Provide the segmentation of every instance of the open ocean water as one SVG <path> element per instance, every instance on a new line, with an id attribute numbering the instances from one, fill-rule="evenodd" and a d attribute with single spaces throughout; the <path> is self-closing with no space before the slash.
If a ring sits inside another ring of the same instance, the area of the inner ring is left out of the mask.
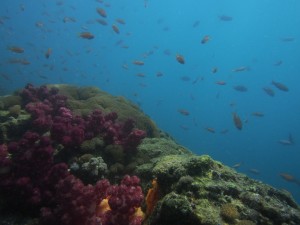
<path id="1" fill-rule="evenodd" d="M 300 204 L 300 146 L 300 43 L 300 0 L 294 0 L 229 0 L 225 1 L 217 0 L 208 1 L 194 0 L 185 1 L 173 0 L 97 0 L 30 0 L 1 0 L 0 8 L 0 94 L 5 95 L 30 83 L 37 85 L 52 83 L 65 83 L 83 86 L 88 85 L 96 86 L 114 95 L 121 95 L 133 101 L 163 129 L 175 138 L 177 142 L 189 148 L 197 154 L 207 154 L 242 173 L 281 189 L 285 189 L 291 192 L 296 201 Z"/>

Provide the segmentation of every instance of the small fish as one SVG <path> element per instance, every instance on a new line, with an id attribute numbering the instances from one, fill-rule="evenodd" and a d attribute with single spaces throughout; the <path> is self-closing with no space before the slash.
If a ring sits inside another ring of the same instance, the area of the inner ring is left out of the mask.
<path id="1" fill-rule="evenodd" d="M 136 60 L 132 62 L 133 64 L 141 66 L 145 64 L 144 63 L 143 61 Z"/>
<path id="2" fill-rule="evenodd" d="M 230 102 L 229 106 L 231 107 L 235 107 L 236 105 L 236 103 L 234 102 Z"/>
<path id="3" fill-rule="evenodd" d="M 79 35 L 81 38 L 90 40 L 93 39 L 94 39 L 94 35 L 92 33 L 88 32 L 81 32 Z"/>
<path id="4" fill-rule="evenodd" d="M 282 60 L 280 60 L 276 61 L 273 65 L 275 66 L 279 66 L 284 62 Z"/>
<path id="5" fill-rule="evenodd" d="M 181 64 L 185 64 L 185 60 L 183 56 L 179 54 L 176 54 L 176 60 Z"/>
<path id="6" fill-rule="evenodd" d="M 217 67 L 213 67 L 211 71 L 213 74 L 216 73 L 217 73 L 218 69 Z"/>
<path id="7" fill-rule="evenodd" d="M 291 42 L 295 40 L 295 38 L 293 37 L 285 37 L 280 39 L 282 40 L 280 41 L 285 42 Z"/>
<path id="8" fill-rule="evenodd" d="M 120 33 L 120 31 L 118 27 L 114 24 L 112 26 L 113 31 L 118 34 Z"/>
<path id="9" fill-rule="evenodd" d="M 182 76 L 179 78 L 183 81 L 190 81 L 191 78 L 188 76 Z"/>
<path id="10" fill-rule="evenodd" d="M 226 85 L 226 82 L 224 81 L 216 81 L 215 83 L 219 85 Z"/>
<path id="11" fill-rule="evenodd" d="M 215 133 L 215 129 L 211 127 L 207 127 L 204 129 L 211 133 Z"/>
<path id="12" fill-rule="evenodd" d="M 226 21 L 226 22 L 234 20 L 233 19 L 233 17 L 225 15 L 221 15 L 220 17 L 219 15 L 219 19 L 222 21 Z"/>
<path id="13" fill-rule="evenodd" d="M 193 28 L 195 28 L 199 26 L 200 22 L 199 20 L 195 21 L 193 24 Z"/>
<path id="14" fill-rule="evenodd" d="M 231 71 L 233 72 L 241 72 L 249 70 L 249 67 L 245 66 L 241 66 L 241 67 L 236 68 Z"/>
<path id="15" fill-rule="evenodd" d="M 246 87 L 242 85 L 237 85 L 233 87 L 236 91 L 243 92 L 247 92 L 248 91 L 247 87 Z"/>
<path id="16" fill-rule="evenodd" d="M 226 134 L 230 131 L 228 129 L 224 129 L 219 132 L 222 134 Z"/>
<path id="17" fill-rule="evenodd" d="M 116 22 L 118 22 L 120 24 L 125 25 L 126 23 L 124 19 L 118 18 L 117 17 Z"/>
<path id="18" fill-rule="evenodd" d="M 11 80 L 9 76 L 9 75 L 2 73 L 0 73 L 0 76 L 4 78 L 5 80 L 10 81 L 11 81 Z"/>
<path id="19" fill-rule="evenodd" d="M 35 23 L 35 26 L 39 28 L 43 28 L 44 27 L 44 23 L 39 21 Z"/>
<path id="20" fill-rule="evenodd" d="M 71 17 L 67 17 L 67 16 L 63 18 L 63 22 L 66 23 L 72 22 L 76 22 L 76 19 Z"/>
<path id="21" fill-rule="evenodd" d="M 143 88 L 147 87 L 147 84 L 143 83 L 139 83 L 139 86 Z"/>
<path id="22" fill-rule="evenodd" d="M 129 68 L 127 64 L 123 64 L 122 67 L 123 69 L 128 70 Z"/>
<path id="23" fill-rule="evenodd" d="M 107 15 L 106 11 L 102 8 L 97 8 L 96 10 L 99 15 L 105 18 L 107 17 Z"/>
<path id="24" fill-rule="evenodd" d="M 285 180 L 291 182 L 293 182 L 295 179 L 295 177 L 287 173 L 281 173 L 279 174 L 280 176 L 281 177 Z"/>
<path id="25" fill-rule="evenodd" d="M 260 112 L 252 112 L 251 116 L 252 115 L 253 116 L 260 117 L 264 117 L 264 113 Z"/>
<path id="26" fill-rule="evenodd" d="M 237 114 L 237 113 L 234 112 L 232 113 L 233 117 L 233 121 L 235 126 L 238 130 L 242 130 L 243 125 L 241 119 L 240 118 Z"/>
<path id="27" fill-rule="evenodd" d="M 163 76 L 163 73 L 159 71 L 156 73 L 156 77 L 160 77 Z"/>
<path id="28" fill-rule="evenodd" d="M 277 142 L 280 143 L 282 145 L 288 145 L 286 146 L 291 145 L 294 144 L 289 141 L 290 140 L 285 139 L 282 139 Z"/>
<path id="29" fill-rule="evenodd" d="M 250 171 L 249 172 L 253 173 L 251 174 L 259 175 L 260 173 L 260 171 L 258 169 L 252 168 L 248 170 Z"/>
<path id="30" fill-rule="evenodd" d="M 201 76 L 198 76 L 192 83 L 192 84 L 196 84 L 197 82 L 201 80 L 201 81 L 205 79 Z"/>
<path id="31" fill-rule="evenodd" d="M 20 4 L 19 7 L 22 12 L 25 11 L 25 7 L 24 4 Z"/>
<path id="32" fill-rule="evenodd" d="M 97 22 L 102 25 L 106 26 L 108 24 L 105 20 L 101 19 L 96 19 Z"/>
<path id="33" fill-rule="evenodd" d="M 277 142 L 282 145 L 287 145 L 287 146 L 295 144 L 294 143 L 294 141 L 292 136 L 290 132 L 288 138 L 289 139 L 281 139 Z"/>
<path id="34" fill-rule="evenodd" d="M 297 179 L 292 175 L 288 173 L 280 173 L 279 176 L 283 179 L 288 182 L 294 183 L 300 186 L 300 180 Z"/>
<path id="35" fill-rule="evenodd" d="M 44 75 L 40 74 L 37 76 L 42 79 L 48 79 L 48 77 Z"/>
<path id="36" fill-rule="evenodd" d="M 264 92 L 270 96 L 273 97 L 275 96 L 275 93 L 272 88 L 267 87 L 263 87 Z"/>
<path id="37" fill-rule="evenodd" d="M 189 127 L 188 127 L 184 125 L 180 125 L 180 128 L 185 131 L 189 130 Z"/>
<path id="38" fill-rule="evenodd" d="M 163 53 L 168 56 L 170 56 L 172 54 L 170 49 L 165 49 Z"/>
<path id="39" fill-rule="evenodd" d="M 244 163 L 240 162 L 235 164 L 231 167 L 237 169 L 238 168 Z"/>
<path id="40" fill-rule="evenodd" d="M 24 53 L 24 48 L 23 48 L 16 46 L 10 46 L 12 47 L 8 47 L 8 51 L 9 50 L 12 52 L 17 53 L 21 54 L 19 53 Z"/>
<path id="41" fill-rule="evenodd" d="M 145 77 L 147 76 L 143 73 L 139 73 L 137 74 L 136 75 L 136 76 L 144 78 Z"/>
<path id="42" fill-rule="evenodd" d="M 184 109 L 178 109 L 178 112 L 182 115 L 186 116 L 190 115 L 189 111 L 188 111 Z"/>
<path id="43" fill-rule="evenodd" d="M 288 92 L 289 90 L 289 88 L 285 85 L 281 83 L 274 81 L 272 81 L 272 84 L 277 88 L 282 91 Z"/>
<path id="44" fill-rule="evenodd" d="M 48 59 L 52 53 L 52 49 L 50 48 L 49 47 L 45 53 L 45 57 Z"/>
<path id="45" fill-rule="evenodd" d="M 31 64 L 28 60 L 24 59 L 11 59 L 7 62 L 11 64 L 16 64 L 27 65 Z"/>
<path id="46" fill-rule="evenodd" d="M 202 38 L 201 43 L 201 44 L 205 44 L 206 43 L 211 39 L 209 35 L 206 35 Z"/>

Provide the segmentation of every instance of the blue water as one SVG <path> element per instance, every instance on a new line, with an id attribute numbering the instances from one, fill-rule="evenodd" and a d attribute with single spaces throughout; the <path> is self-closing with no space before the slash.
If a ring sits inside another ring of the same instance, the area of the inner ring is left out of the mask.
<path id="1" fill-rule="evenodd" d="M 176 138 L 177 142 L 189 148 L 197 154 L 207 154 L 229 166 L 242 163 L 237 170 L 276 187 L 290 191 L 296 200 L 300 202 L 299 170 L 300 148 L 300 87 L 300 44 L 300 2 L 296 0 L 248 0 L 208 1 L 194 0 L 184 1 L 170 0 L 102 1 L 82 0 L 40 1 L 1 0 L 0 7 L 0 95 L 7 94 L 29 82 L 38 85 L 46 83 L 66 83 L 80 85 L 94 85 L 114 95 L 122 95 L 140 105 L 141 109 L 155 121 L 158 126 Z M 243 129 L 239 130 L 233 125 L 232 112 L 237 112 L 243 122 Z M 281 91 L 271 84 L 272 80 L 285 84 L 289 88 L 288 92 Z M 279 144 L 279 140 L 288 138 L 289 134 L 293 136 L 294 144 L 287 146 Z M 90 40 L 79 38 L 79 32 L 89 31 L 96 37 Z M 29 60 L 31 65 L 13 64 L 8 61 L 16 58 Z M 288 182 L 280 177 L 279 173 L 287 173 L 294 176 L 295 182 Z M 25 52 L 21 54 L 10 52 L 7 47 L 18 46 L 24 48 Z M 267 95 L 261 88 L 270 87 L 276 92 L 274 97 Z M 107 12 L 107 18 L 103 18 L 95 11 L 98 6 Z M 237 85 L 244 85 L 249 90 L 241 93 L 232 88 Z M 181 64 L 176 61 L 176 53 L 185 57 L 185 64 Z M 201 40 L 207 34 L 211 39 L 206 43 L 201 45 Z M 229 22 L 219 19 L 223 15 L 233 17 Z M 112 28 L 112 24 L 119 26 L 120 34 L 115 33 Z M 53 50 L 48 60 L 44 55 L 48 48 Z M 134 60 L 144 61 L 144 66 L 133 65 Z M 252 112 L 262 112 L 264 117 L 253 117 Z M 98 23 L 97 18 L 107 21 L 107 27 Z M 236 72 L 232 70 L 246 66 L 246 71 Z M 125 25 L 116 22 L 117 17 L 126 21 Z M 73 22 L 62 22 L 65 17 L 72 18 Z M 227 85 L 217 85 L 216 81 L 225 81 Z M 178 113 L 182 109 L 188 111 L 189 115 Z M 214 67 L 218 68 L 217 73 L 211 73 Z M 214 129 L 215 133 L 209 132 L 206 128 Z M 224 135 L 220 132 L 225 130 L 229 130 Z M 143 72 L 144 78 L 137 75 Z M 157 72 L 164 74 L 157 77 Z"/>

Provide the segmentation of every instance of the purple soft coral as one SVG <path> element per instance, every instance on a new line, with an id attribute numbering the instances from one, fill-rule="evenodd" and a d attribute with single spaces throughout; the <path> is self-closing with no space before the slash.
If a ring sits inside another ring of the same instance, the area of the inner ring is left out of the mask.
<path id="1" fill-rule="evenodd" d="M 143 215 L 137 213 L 144 199 L 141 187 L 139 185 L 140 181 L 138 177 L 134 176 L 130 177 L 131 176 L 126 175 L 122 180 L 120 185 L 113 185 L 107 188 L 106 193 L 108 201 L 109 208 L 104 209 L 99 209 L 97 213 L 100 218 L 103 225 L 141 225 L 143 219 Z"/>

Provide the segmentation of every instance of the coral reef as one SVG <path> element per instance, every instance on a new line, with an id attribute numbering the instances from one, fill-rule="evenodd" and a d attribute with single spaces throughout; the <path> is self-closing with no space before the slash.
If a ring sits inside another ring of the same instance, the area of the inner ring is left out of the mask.
<path id="1" fill-rule="evenodd" d="M 149 159 L 135 169 L 135 173 L 141 177 L 146 178 L 156 176 L 160 193 L 160 197 L 152 214 L 146 218 L 145 224 L 154 225 L 177 224 L 197 224 L 201 225 L 232 224 L 257 224 L 261 225 L 282 224 L 300 224 L 300 211 L 298 206 L 287 192 L 277 190 L 270 186 L 251 179 L 244 175 L 239 173 L 217 161 L 212 160 L 208 155 L 196 156 L 182 150 L 177 144 L 178 154 L 165 155 L 157 150 L 159 139 L 154 143 L 145 139 L 138 149 L 143 149 L 144 158 Z M 166 140 L 162 140 L 164 148 L 174 148 L 175 143 L 169 139 L 167 144 Z M 148 180 L 142 187 L 151 190 Z M 155 155 L 155 158 L 148 157 Z"/>
<path id="2" fill-rule="evenodd" d="M 206 155 L 198 156 L 178 144 L 169 136 L 158 129 L 153 122 L 134 105 L 121 97 L 114 97 L 96 88 L 64 85 L 52 85 L 37 87 L 30 85 L 10 96 L 0 97 L 0 220 L 2 224 L 13 225 L 29 224 L 88 225 L 100 224 L 105 225 L 189 225 L 248 224 L 269 225 L 273 224 L 292 225 L 300 225 L 300 210 L 290 194 L 249 178 L 239 173 Z"/>

